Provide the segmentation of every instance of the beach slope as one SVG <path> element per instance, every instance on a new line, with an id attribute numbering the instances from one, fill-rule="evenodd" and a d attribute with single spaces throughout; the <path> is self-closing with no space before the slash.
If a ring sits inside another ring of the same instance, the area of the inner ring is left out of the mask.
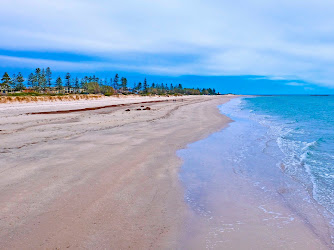
<path id="1" fill-rule="evenodd" d="M 232 96 L 196 96 L 194 97 L 162 98 L 133 98 L 127 99 L 111 98 L 100 101 L 84 101 L 59 103 L 0 104 L 0 111 L 0 244 L 0 249 L 61 249 L 68 248 L 115 249 L 134 248 L 138 249 L 163 248 L 172 248 L 176 246 L 179 232 L 187 212 L 187 206 L 184 202 L 183 190 L 178 179 L 178 171 L 181 163 L 175 152 L 191 142 L 201 139 L 226 126 L 230 119 L 220 114 L 217 105 L 227 102 Z M 150 106 L 150 110 L 136 110 L 146 108 Z"/>

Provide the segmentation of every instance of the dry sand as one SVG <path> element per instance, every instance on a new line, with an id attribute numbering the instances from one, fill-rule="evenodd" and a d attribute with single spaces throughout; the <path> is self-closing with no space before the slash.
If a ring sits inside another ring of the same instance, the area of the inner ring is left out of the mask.
<path id="1" fill-rule="evenodd" d="M 167 98 L 163 97 L 129 98 L 107 98 L 100 100 L 48 103 L 0 104 L 0 249 L 54 249 L 77 248 L 102 249 L 122 249 L 129 248 L 140 249 L 175 248 L 187 211 L 187 207 L 183 200 L 183 190 L 178 179 L 178 171 L 181 163 L 175 154 L 176 150 L 183 148 L 189 143 L 200 139 L 222 128 L 229 122 L 229 118 L 220 114 L 216 106 L 233 98 L 228 96 L 213 97 L 200 96 L 190 97 Z M 120 104 L 127 106 L 117 106 L 73 112 L 73 109 L 81 109 Z M 134 103 L 160 101 L 142 104 L 152 109 L 137 111 L 143 105 Z M 72 110 L 72 112 L 54 113 L 58 110 Z M 35 112 L 47 112 L 40 114 L 29 114 Z"/>

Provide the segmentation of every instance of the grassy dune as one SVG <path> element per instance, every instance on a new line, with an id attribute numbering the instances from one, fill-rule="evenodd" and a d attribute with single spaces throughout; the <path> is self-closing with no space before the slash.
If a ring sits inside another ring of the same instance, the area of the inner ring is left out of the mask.
<path id="1" fill-rule="evenodd" d="M 104 97 L 104 95 L 92 95 L 94 94 L 86 95 L 78 94 L 74 94 L 72 95 L 53 95 L 55 96 L 49 95 L 45 95 L 33 96 L 29 95 L 23 96 L 0 96 L 0 103 L 25 102 L 29 102 L 48 101 L 68 101 L 83 100 L 98 99 Z"/>

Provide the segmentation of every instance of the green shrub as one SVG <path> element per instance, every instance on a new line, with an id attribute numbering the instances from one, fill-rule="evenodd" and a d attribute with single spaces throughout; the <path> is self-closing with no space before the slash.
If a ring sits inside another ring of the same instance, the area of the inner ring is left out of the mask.
<path id="1" fill-rule="evenodd" d="M 20 93 L 9 93 L 6 95 L 11 96 L 39 96 L 44 95 L 36 92 L 29 92 L 25 93 L 27 92 L 24 92 Z"/>

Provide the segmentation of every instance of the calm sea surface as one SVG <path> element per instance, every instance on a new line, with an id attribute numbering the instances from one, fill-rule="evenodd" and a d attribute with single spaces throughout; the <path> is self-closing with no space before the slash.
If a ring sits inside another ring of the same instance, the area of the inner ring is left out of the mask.
<path id="1" fill-rule="evenodd" d="M 321 216 L 328 224 L 328 229 L 317 229 L 316 221 L 311 227 L 313 231 L 319 235 L 328 233 L 330 239 L 326 242 L 334 241 L 333 233 L 334 225 L 334 96 L 269 96 L 267 97 L 254 97 L 236 98 L 220 107 L 221 112 L 234 120 L 228 127 L 204 140 L 191 144 L 187 149 L 179 151 L 179 155 L 184 161 L 180 176 L 186 190 L 186 199 L 191 208 L 201 217 L 206 217 L 211 220 L 223 220 L 216 208 L 222 205 L 217 203 L 219 194 L 227 189 L 228 175 L 224 174 L 229 168 L 263 192 L 258 198 L 262 203 L 257 208 L 271 216 L 275 212 L 267 210 L 273 200 L 281 200 L 292 211 L 290 216 L 277 216 L 277 229 L 294 222 L 297 217 L 301 217 L 306 223 L 311 225 L 313 220 L 320 220 L 317 216 Z M 217 194 L 213 197 L 209 195 L 213 192 Z"/>

